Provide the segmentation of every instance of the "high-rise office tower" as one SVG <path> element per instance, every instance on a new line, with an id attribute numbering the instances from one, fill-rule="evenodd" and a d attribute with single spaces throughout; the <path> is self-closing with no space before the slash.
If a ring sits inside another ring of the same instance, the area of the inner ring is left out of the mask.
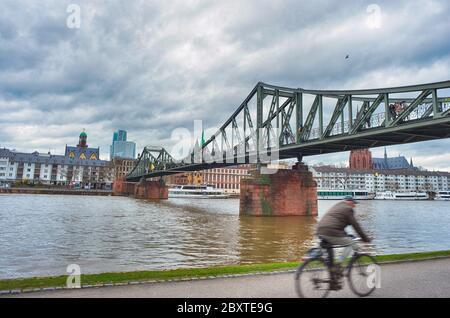
<path id="1" fill-rule="evenodd" d="M 110 147 L 110 156 L 111 160 L 116 157 L 131 159 L 134 159 L 136 156 L 136 144 L 133 142 L 127 140 L 127 132 L 124 130 L 119 130 L 113 133 L 113 139 L 112 144 Z"/>

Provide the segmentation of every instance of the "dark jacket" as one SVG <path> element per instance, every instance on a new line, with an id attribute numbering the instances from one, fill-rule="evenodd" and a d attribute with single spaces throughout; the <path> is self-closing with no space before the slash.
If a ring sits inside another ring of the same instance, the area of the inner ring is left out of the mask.
<path id="1" fill-rule="evenodd" d="M 366 234 L 364 232 L 355 218 L 353 209 L 345 202 L 340 202 L 332 207 L 319 222 L 318 225 L 317 234 L 321 235 L 339 237 L 343 237 L 348 236 L 344 229 L 348 226 L 351 225 L 362 239 L 366 242 L 370 241 Z"/>

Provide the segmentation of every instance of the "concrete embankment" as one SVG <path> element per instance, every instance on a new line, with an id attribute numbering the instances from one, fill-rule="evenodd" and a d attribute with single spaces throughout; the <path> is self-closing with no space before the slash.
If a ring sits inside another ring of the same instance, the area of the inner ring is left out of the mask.
<path id="1" fill-rule="evenodd" d="M 57 195 L 78 195 L 101 196 L 108 196 L 112 195 L 112 190 L 94 190 L 72 189 L 63 189 L 41 188 L 0 188 L 0 194 L 34 194 Z"/>

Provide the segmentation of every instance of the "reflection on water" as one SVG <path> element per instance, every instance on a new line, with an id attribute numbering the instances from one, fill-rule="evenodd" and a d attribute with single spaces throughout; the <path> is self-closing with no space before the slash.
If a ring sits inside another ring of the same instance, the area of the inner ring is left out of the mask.
<path id="1" fill-rule="evenodd" d="M 174 199 L 157 203 L 118 197 L 107 197 L 24 195 L 0 195 L 0 278 L 65 274 L 66 266 L 73 263 L 80 265 L 84 273 L 207 266 L 288 261 L 298 260 L 312 242 L 317 218 L 311 217 L 264 218 L 242 217 L 238 215 L 239 199 L 210 200 Z M 390 253 L 450 249 L 448 230 L 450 226 L 450 202 L 421 202 L 365 201 L 357 208 L 357 216 L 368 233 L 375 238 L 375 247 L 378 253 Z M 336 202 L 319 200 L 319 218 Z"/>
<path id="2" fill-rule="evenodd" d="M 311 244 L 313 237 L 316 218 L 310 217 L 261 218 L 247 217 L 241 217 L 239 227 L 239 256 L 242 263 L 253 263 L 274 262 L 286 260 L 297 260 Z"/>

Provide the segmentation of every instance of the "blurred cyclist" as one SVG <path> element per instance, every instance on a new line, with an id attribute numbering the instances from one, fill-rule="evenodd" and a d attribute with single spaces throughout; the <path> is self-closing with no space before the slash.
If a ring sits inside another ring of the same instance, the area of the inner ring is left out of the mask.
<path id="1" fill-rule="evenodd" d="M 348 195 L 344 200 L 333 206 L 318 223 L 317 234 L 331 245 L 337 245 L 346 246 L 339 260 L 342 263 L 352 252 L 354 243 L 351 237 L 345 232 L 345 228 L 350 225 L 351 225 L 364 242 L 370 243 L 371 240 L 365 233 L 355 218 L 353 210 L 358 202 Z"/>

